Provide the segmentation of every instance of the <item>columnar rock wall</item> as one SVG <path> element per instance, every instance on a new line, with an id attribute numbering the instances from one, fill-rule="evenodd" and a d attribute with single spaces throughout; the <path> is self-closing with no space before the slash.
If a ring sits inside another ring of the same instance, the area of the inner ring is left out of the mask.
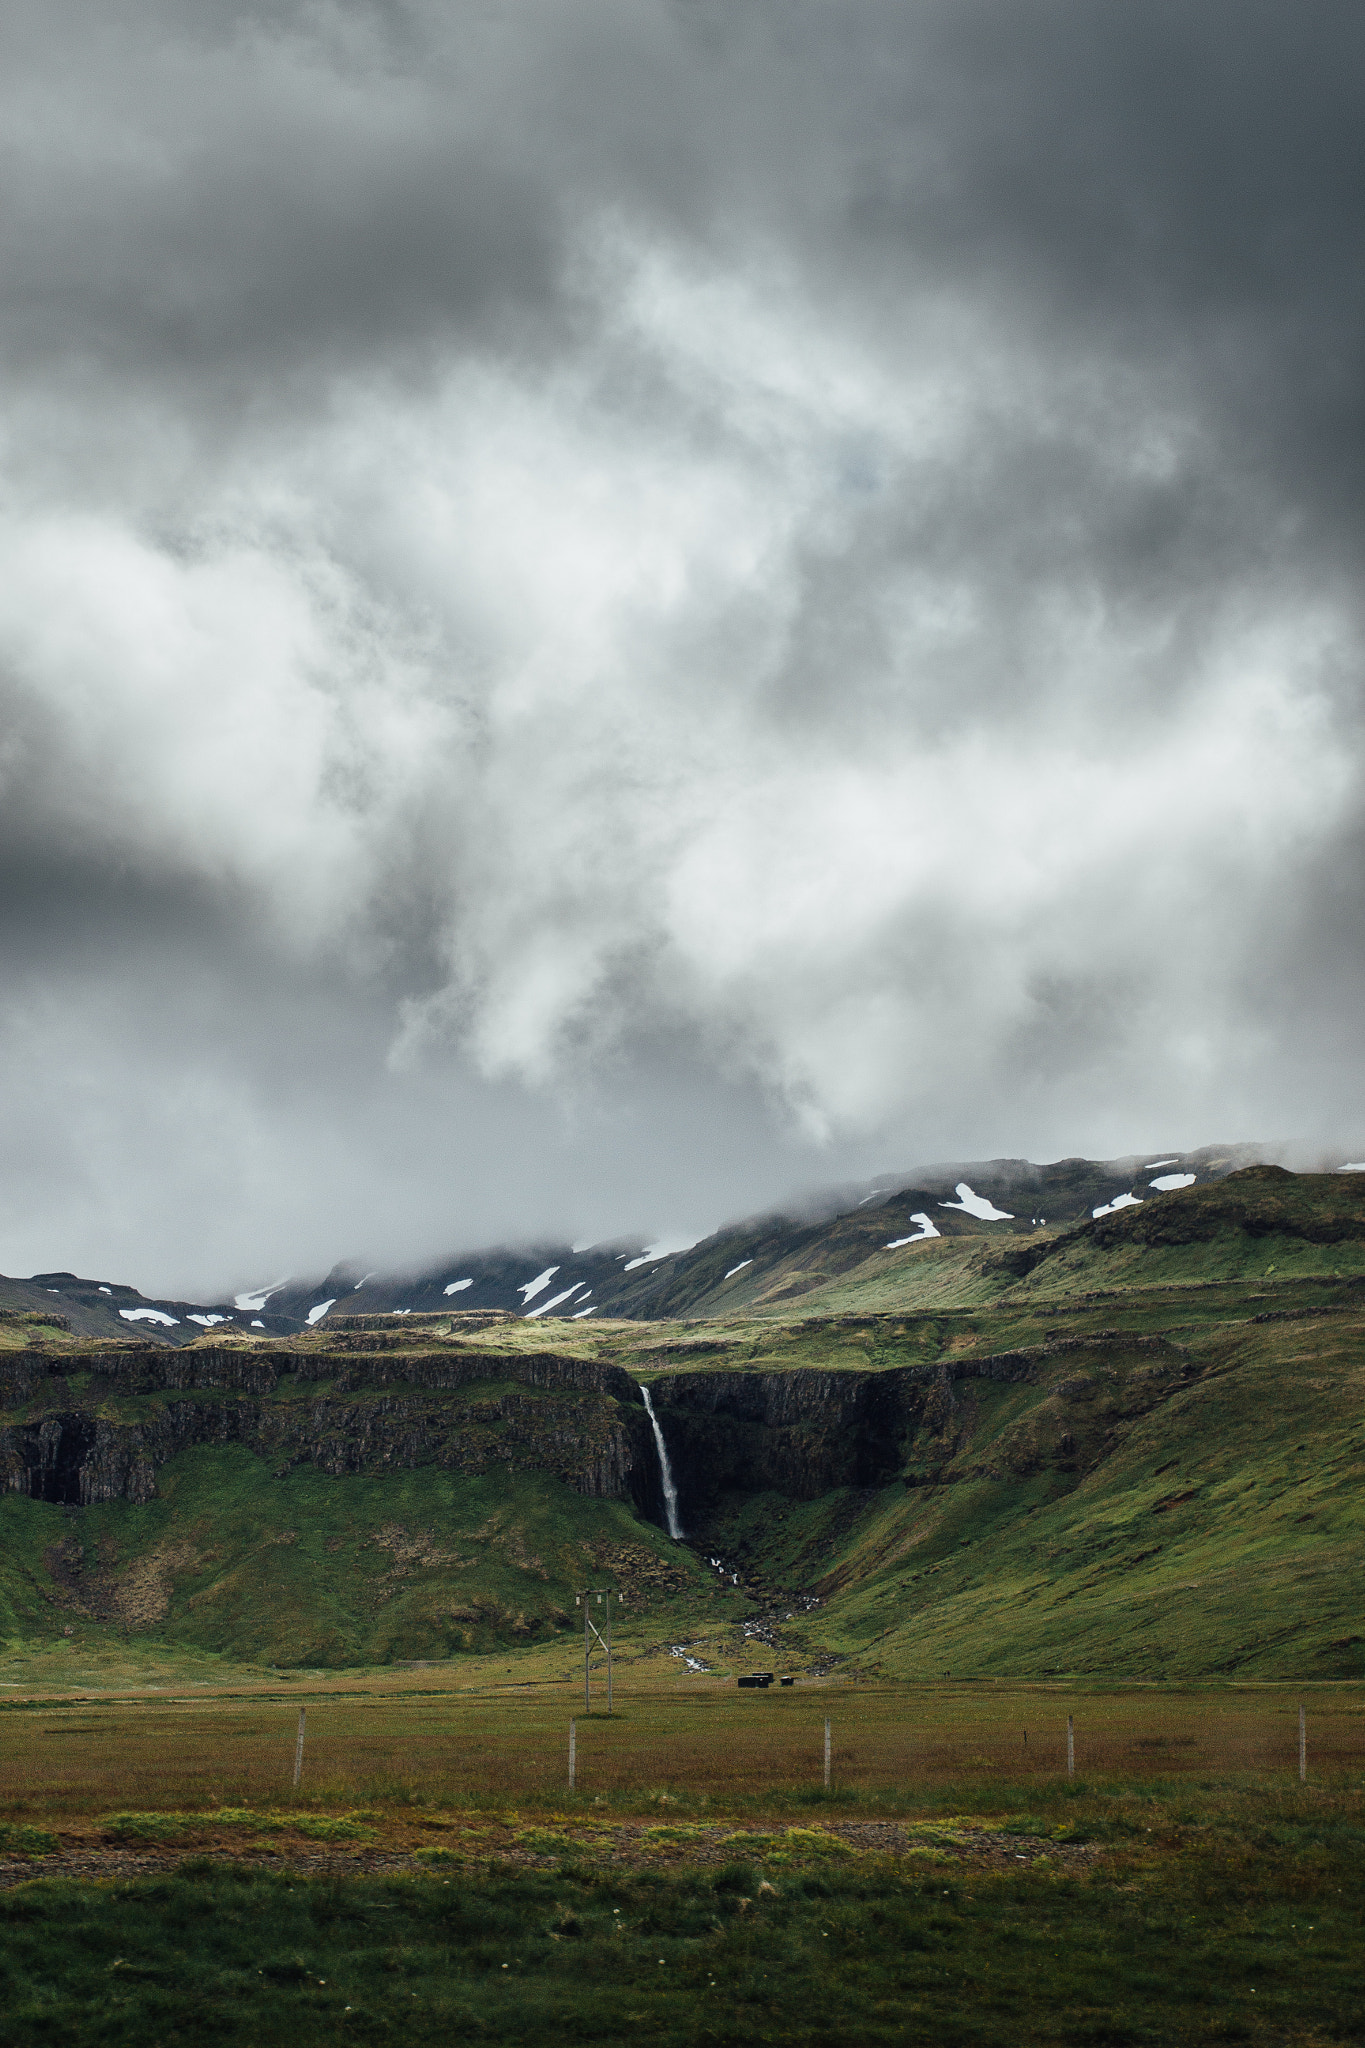
<path id="1" fill-rule="evenodd" d="M 1030 1354 L 1019 1352 L 881 1372 L 798 1369 L 772 1373 L 715 1370 L 667 1372 L 653 1381 L 651 1391 L 669 1447 L 686 1513 L 702 1511 L 723 1490 L 774 1491 L 809 1500 L 838 1487 L 881 1485 L 903 1468 L 910 1440 L 920 1431 L 941 1436 L 956 1407 L 953 1383 L 969 1378 L 1028 1379 L 1035 1371 Z"/>
<path id="2" fill-rule="evenodd" d="M 184 1349 L 137 1345 L 81 1352 L 29 1349 L 0 1354 L 0 1487 L 70 1504 L 153 1498 L 160 1466 L 195 1445 L 243 1445 L 281 1470 L 306 1462 L 329 1474 L 376 1473 L 432 1465 L 471 1474 L 506 1465 L 549 1473 L 587 1496 L 632 1500 L 647 1516 L 663 1520 L 658 1459 L 639 1384 L 623 1369 L 549 1351 L 528 1353 L 409 1343 L 362 1353 L 351 1338 L 321 1347 L 202 1345 Z M 685 1368 L 660 1372 L 650 1384 L 688 1524 L 698 1522 L 726 1492 L 776 1492 L 807 1500 L 836 1489 L 937 1481 L 970 1448 L 986 1382 L 1028 1382 L 1054 1370 L 1062 1352 L 1152 1353 L 1154 1365 L 1124 1372 L 1125 1392 L 1105 1395 L 1113 1414 L 1142 1411 L 1187 1370 L 1182 1353 L 1165 1339 L 1102 1332 L 1033 1348 L 885 1370 Z M 1046 1439 L 1074 1470 L 1072 1423 L 1038 1404 L 1046 1426 L 987 1454 L 1017 1471 L 1034 1468 Z"/>
<path id="3" fill-rule="evenodd" d="M 220 1347 L 175 1351 L 147 1346 L 84 1354 L 21 1352 L 0 1359 L 0 1487 L 70 1504 L 154 1497 L 158 1467 L 193 1445 L 241 1444 L 283 1468 L 308 1462 L 329 1473 L 376 1472 L 429 1465 L 476 1473 L 504 1463 L 545 1471 L 590 1496 L 633 1499 L 647 1513 L 655 1510 L 658 1487 L 653 1441 L 638 1385 L 622 1370 L 549 1354 L 421 1352 L 375 1356 Z"/>

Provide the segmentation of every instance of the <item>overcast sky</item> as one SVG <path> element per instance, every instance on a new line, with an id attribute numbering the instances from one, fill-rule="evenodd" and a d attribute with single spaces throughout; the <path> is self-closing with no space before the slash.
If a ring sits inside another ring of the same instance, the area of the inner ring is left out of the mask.
<path id="1" fill-rule="evenodd" d="M 796 1188 L 932 1158 L 1097 1153 L 1271 1136 L 1350 1151 L 1362 1145 L 1362 515 L 1365 510 L 1365 13 L 1355 4 L 1273 0 L 334 0 L 9 0 L 0 48 L 0 1269 L 75 1268 L 166 1293 L 545 1233 L 687 1237 Z"/>

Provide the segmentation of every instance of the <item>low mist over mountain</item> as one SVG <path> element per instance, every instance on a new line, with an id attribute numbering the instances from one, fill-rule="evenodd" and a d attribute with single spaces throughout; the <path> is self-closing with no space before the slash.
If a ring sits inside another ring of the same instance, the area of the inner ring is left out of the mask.
<path id="1" fill-rule="evenodd" d="M 1214 1181 L 1268 1157 L 1274 1149 L 1245 1143 L 1096 1160 L 1070 1159 L 1044 1164 L 1009 1159 L 935 1164 L 906 1173 L 887 1172 L 869 1184 L 831 1190 L 823 1200 L 730 1224 L 685 1250 L 661 1249 L 639 1240 L 581 1246 L 550 1242 L 468 1249 L 410 1270 L 372 1269 L 351 1259 L 318 1276 L 281 1275 L 217 1301 L 197 1303 L 145 1296 L 126 1285 L 56 1272 L 0 1281 L 0 1307 L 59 1315 L 79 1334 L 149 1337 L 180 1344 L 224 1325 L 281 1336 L 343 1317 L 451 1312 L 512 1314 L 530 1319 L 711 1317 L 816 1308 L 821 1289 L 848 1280 L 891 1283 L 924 1246 L 964 1239 L 1020 1241 L 1041 1249 L 1074 1225 L 1139 1207 L 1157 1194 Z"/>

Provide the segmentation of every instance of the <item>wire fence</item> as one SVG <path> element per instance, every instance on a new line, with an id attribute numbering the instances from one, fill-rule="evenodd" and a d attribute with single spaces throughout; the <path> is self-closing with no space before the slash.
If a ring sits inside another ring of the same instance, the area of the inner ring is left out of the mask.
<path id="1" fill-rule="evenodd" d="M 1071 1779 L 1073 1783 L 1264 1779 L 1281 1785 L 1326 1784 L 1365 1768 L 1365 1687 L 1325 1687 L 1302 1699 L 1287 1689 L 1113 1691 L 1069 1697 L 1059 1689 L 930 1688 L 848 1685 L 763 1693 L 710 1684 L 632 1691 L 617 1682 L 614 1712 L 584 1712 L 570 1685 L 469 1695 L 446 1691 L 419 1697 L 310 1689 L 306 1697 L 25 1701 L 0 1708 L 0 1810 L 177 1806 L 297 1796 L 316 1799 L 405 1798 L 498 1801 L 567 1789 L 571 1717 L 576 1789 L 582 1796 L 637 1793 L 654 1788 L 740 1801 L 805 1787 L 869 1796 Z"/>

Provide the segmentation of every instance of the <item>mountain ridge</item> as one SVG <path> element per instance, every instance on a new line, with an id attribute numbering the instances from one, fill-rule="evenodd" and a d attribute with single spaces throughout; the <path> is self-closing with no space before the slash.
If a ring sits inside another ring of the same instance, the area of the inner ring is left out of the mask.
<path id="1" fill-rule="evenodd" d="M 1044 1164 L 1016 1158 L 942 1163 L 850 1184 L 727 1224 L 684 1250 L 654 1254 L 640 1238 L 610 1240 L 581 1248 L 556 1242 L 488 1246 L 401 1268 L 368 1270 L 358 1258 L 338 1262 L 322 1277 L 294 1278 L 205 1302 L 142 1294 L 130 1286 L 53 1271 L 22 1280 L 0 1275 L 0 1310 L 62 1318 L 77 1335 L 136 1337 L 180 1345 L 223 1325 L 280 1338 L 344 1313 L 434 1313 L 449 1308 L 501 1311 L 553 1321 L 604 1315 L 654 1320 L 686 1315 L 709 1317 L 780 1308 L 898 1244 L 921 1242 L 919 1216 L 930 1217 L 935 1236 L 984 1238 L 1077 1228 L 1092 1211 L 1118 1200 L 1135 1207 L 1149 1197 L 1134 1192 L 1154 1169 L 1191 1175 L 1198 1186 L 1261 1162 L 1280 1147 L 1242 1143 L 1130 1154 L 1106 1161 L 1072 1157 Z M 1008 1212 L 996 1220 L 959 1207 L 963 1183 L 988 1205 Z"/>
<path id="2" fill-rule="evenodd" d="M 904 1676 L 1102 1671 L 1130 1676 L 1355 1676 L 1363 1655 L 1356 1596 L 1365 1483 L 1365 1173 L 1297 1175 L 1264 1164 L 1157 1193 L 1048 1237 L 1023 1218 L 948 1210 L 957 1232 L 888 1253 L 880 1282 L 852 1280 L 734 1316 L 541 1322 L 503 1309 L 338 1315 L 280 1339 L 220 1325 L 184 1344 L 86 1338 L 17 1310 L 0 1317 L 0 1647 L 74 1642 L 112 1658 L 133 1642 L 163 1651 L 330 1666 L 491 1650 L 555 1660 L 573 1652 L 573 1591 L 608 1569 L 631 1589 L 630 1654 L 745 1669 L 757 1658 Z M 682 1539 L 663 1526 L 662 1465 L 650 1408 L 670 1454 Z"/>

